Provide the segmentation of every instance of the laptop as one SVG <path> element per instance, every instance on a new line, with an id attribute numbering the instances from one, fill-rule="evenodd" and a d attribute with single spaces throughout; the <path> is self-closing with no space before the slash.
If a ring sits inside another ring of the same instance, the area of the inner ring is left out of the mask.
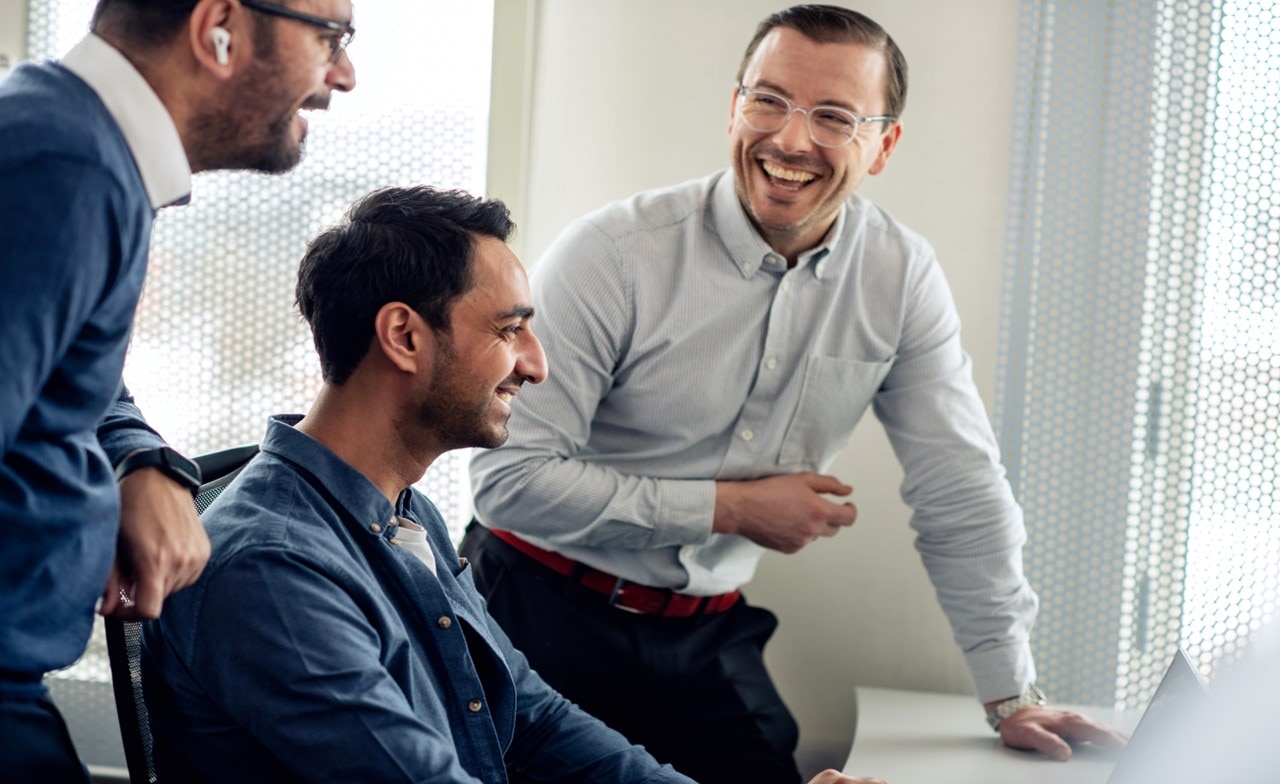
<path id="1" fill-rule="evenodd" d="M 1202 710 L 1208 693 L 1206 685 L 1183 649 L 1179 647 L 1139 722 L 1131 734 L 1129 743 L 1113 770 L 1106 784 L 1144 784 L 1150 780 L 1153 767 L 1160 767 L 1160 760 L 1169 760 L 1183 724 Z"/>

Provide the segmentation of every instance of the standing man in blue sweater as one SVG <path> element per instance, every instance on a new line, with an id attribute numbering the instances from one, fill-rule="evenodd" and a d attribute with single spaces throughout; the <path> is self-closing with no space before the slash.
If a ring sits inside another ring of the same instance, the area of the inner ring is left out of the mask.
<path id="1" fill-rule="evenodd" d="M 89 781 L 42 683 L 43 673 L 72 664 L 86 646 L 94 611 L 134 618 L 156 618 L 165 597 L 196 580 L 209 555 L 209 542 L 192 509 L 191 492 L 199 472 L 149 429 L 122 389 L 121 373 L 134 312 L 145 278 L 149 236 L 156 209 L 188 200 L 191 173 L 217 169 L 290 170 L 299 160 L 307 125 L 299 110 L 326 108 L 332 91 L 353 89 L 356 76 L 344 50 L 352 35 L 350 0 L 284 0 L 288 5 L 254 0 L 100 0 L 88 35 L 60 62 L 21 65 L 0 86 L 0 333 L 0 596 L 0 734 L 16 753 L 6 754 L 0 781 Z"/>

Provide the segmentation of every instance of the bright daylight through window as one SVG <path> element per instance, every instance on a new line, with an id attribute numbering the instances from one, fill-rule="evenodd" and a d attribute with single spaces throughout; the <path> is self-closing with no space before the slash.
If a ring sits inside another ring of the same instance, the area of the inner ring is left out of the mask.
<path id="1" fill-rule="evenodd" d="M 307 242 L 323 227 L 336 221 L 354 200 L 377 187 L 423 183 L 484 194 L 493 8 L 491 2 L 369 0 L 355 4 L 359 35 L 349 52 L 357 70 L 357 88 L 349 94 L 334 94 L 329 112 L 310 112 L 306 159 L 295 171 L 280 177 L 235 172 L 196 175 L 191 205 L 162 210 L 155 226 L 147 287 L 139 309 L 124 377 L 151 423 L 179 450 L 192 456 L 260 440 L 270 413 L 305 411 L 320 387 L 319 369 L 308 331 L 292 306 L 295 271 Z M 28 12 L 29 58 L 60 57 L 84 35 L 95 0 L 32 0 Z M 472 512 L 464 455 L 456 452 L 436 462 L 422 486 L 458 533 Z M 82 662 L 54 678 L 106 681 L 108 677 L 102 633 L 99 628 Z M 94 750 L 81 747 L 91 762 Z"/>

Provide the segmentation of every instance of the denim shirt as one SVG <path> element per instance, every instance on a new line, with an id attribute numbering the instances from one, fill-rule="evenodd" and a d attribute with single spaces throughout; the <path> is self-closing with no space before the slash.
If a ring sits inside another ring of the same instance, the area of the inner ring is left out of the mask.
<path id="1" fill-rule="evenodd" d="M 373 483 L 320 444 L 290 426 L 298 419 L 277 417 L 270 422 L 261 453 L 205 513 L 214 554 L 198 583 L 168 599 L 161 618 L 145 632 L 143 669 L 160 773 L 165 780 L 216 781 L 506 782 L 508 765 L 535 780 L 566 782 L 689 782 L 560 696 L 535 673 L 487 613 L 468 565 L 457 556 L 437 510 L 423 494 L 406 489 L 394 508 Z M 397 515 L 427 529 L 439 576 L 393 542 Z"/>

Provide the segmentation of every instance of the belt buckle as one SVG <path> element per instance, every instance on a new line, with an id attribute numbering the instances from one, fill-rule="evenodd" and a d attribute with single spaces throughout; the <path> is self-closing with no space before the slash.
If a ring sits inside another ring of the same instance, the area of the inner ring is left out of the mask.
<path id="1" fill-rule="evenodd" d="M 642 610 L 624 605 L 619 603 L 624 589 L 627 582 L 624 578 L 618 577 L 608 599 L 608 605 L 619 610 L 634 614 L 645 614 Z"/>

